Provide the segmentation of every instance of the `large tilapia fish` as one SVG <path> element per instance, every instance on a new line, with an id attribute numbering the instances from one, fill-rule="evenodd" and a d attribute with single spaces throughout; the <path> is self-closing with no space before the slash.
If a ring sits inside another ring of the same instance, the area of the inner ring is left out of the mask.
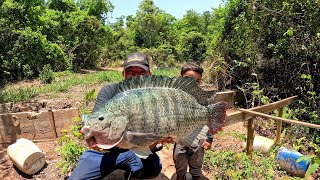
<path id="1" fill-rule="evenodd" d="M 100 110 L 89 115 L 83 116 L 84 126 L 82 130 L 86 132 L 85 137 L 87 139 L 93 138 L 96 145 L 103 149 L 109 149 L 115 146 L 127 149 L 131 149 L 138 153 L 151 153 L 148 146 L 153 143 L 165 137 L 172 137 L 175 142 L 182 141 L 186 144 L 192 144 L 197 136 L 200 125 L 208 125 L 211 135 L 222 129 L 225 120 L 227 103 L 221 102 L 211 105 L 206 106 L 202 105 L 212 94 L 202 90 L 196 83 L 194 78 L 186 77 L 171 78 L 160 76 L 139 76 L 124 81 L 119 84 L 119 93 L 106 103 Z"/>

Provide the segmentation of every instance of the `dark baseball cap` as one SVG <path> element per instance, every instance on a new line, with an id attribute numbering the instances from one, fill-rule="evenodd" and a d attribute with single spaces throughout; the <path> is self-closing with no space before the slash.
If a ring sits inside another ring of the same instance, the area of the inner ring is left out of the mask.
<path id="1" fill-rule="evenodd" d="M 129 54 L 123 63 L 123 68 L 125 69 L 129 67 L 137 66 L 142 68 L 148 71 L 150 70 L 149 67 L 149 63 L 146 55 L 141 53 L 132 53 L 134 54 Z"/>

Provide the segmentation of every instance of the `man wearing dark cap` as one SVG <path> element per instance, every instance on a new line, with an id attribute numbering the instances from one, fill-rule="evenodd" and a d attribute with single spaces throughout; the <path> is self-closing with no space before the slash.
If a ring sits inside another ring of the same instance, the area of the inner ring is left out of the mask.
<path id="1" fill-rule="evenodd" d="M 117 169 L 121 169 L 126 171 L 125 176 L 126 179 L 130 179 L 134 178 L 141 179 L 151 179 L 157 177 L 161 171 L 162 167 L 159 157 L 155 152 L 161 150 L 162 146 L 156 143 L 149 147 L 153 153 L 145 159 L 140 159 L 133 151 L 116 147 L 113 148 L 105 152 L 98 151 L 98 147 L 92 143 L 93 139 L 90 139 L 86 141 L 92 150 L 87 150 L 80 158 L 77 166 L 69 178 L 73 180 L 88 179 L 101 179 Z M 144 54 L 138 53 L 128 54 L 126 59 L 123 63 L 123 70 L 122 74 L 125 79 L 141 75 L 151 76 L 148 57 Z M 99 93 L 94 107 L 93 112 L 97 111 L 104 106 L 104 104 L 118 93 L 118 83 L 115 83 L 104 86 Z"/>

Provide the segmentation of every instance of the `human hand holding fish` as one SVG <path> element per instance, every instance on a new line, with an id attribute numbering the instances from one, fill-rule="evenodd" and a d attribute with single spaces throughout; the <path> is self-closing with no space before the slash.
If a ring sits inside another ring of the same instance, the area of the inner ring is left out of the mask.
<path id="1" fill-rule="evenodd" d="M 88 147 L 91 149 L 95 150 L 99 150 L 100 148 L 96 145 L 98 144 L 94 143 L 94 137 L 92 137 L 88 139 L 86 137 L 86 133 L 88 132 L 83 126 L 79 132 L 80 132 L 83 136 L 86 142 Z"/>
<path id="2" fill-rule="evenodd" d="M 204 141 L 201 146 L 204 150 L 207 150 L 211 148 L 212 143 L 208 142 L 209 141 Z"/>

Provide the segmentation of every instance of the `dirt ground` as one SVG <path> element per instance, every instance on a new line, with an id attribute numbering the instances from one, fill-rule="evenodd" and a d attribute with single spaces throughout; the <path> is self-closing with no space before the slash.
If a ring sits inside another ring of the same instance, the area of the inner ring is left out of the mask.
<path id="1" fill-rule="evenodd" d="M 42 180 L 65 179 L 66 177 L 61 176 L 61 174 L 56 166 L 60 158 L 55 149 L 57 146 L 56 140 L 47 140 L 49 141 L 35 142 L 35 144 L 45 153 L 46 163 L 43 169 L 36 174 L 32 176 L 26 175 L 13 166 L 11 161 L 6 154 L 5 150 L 0 151 L 0 179 L 9 180 L 20 180 L 33 179 Z M 246 128 L 244 127 L 242 122 L 235 124 L 225 127 L 223 132 L 219 134 L 215 135 L 215 139 L 213 143 L 212 150 L 218 149 L 221 150 L 229 150 L 231 149 L 240 151 L 242 148 L 242 142 L 235 138 L 231 136 L 229 132 L 236 132 L 244 134 L 246 133 Z M 167 180 L 175 178 L 175 170 L 173 161 L 172 156 L 172 152 L 173 144 L 168 147 L 164 147 L 159 153 L 160 158 L 163 166 L 162 172 L 156 180 Z M 124 179 L 122 175 L 118 176 L 121 171 L 111 174 L 107 179 L 117 179 L 121 180 Z M 209 172 L 203 171 L 204 176 L 209 179 L 213 179 Z M 192 178 L 189 174 L 188 179 Z"/>

